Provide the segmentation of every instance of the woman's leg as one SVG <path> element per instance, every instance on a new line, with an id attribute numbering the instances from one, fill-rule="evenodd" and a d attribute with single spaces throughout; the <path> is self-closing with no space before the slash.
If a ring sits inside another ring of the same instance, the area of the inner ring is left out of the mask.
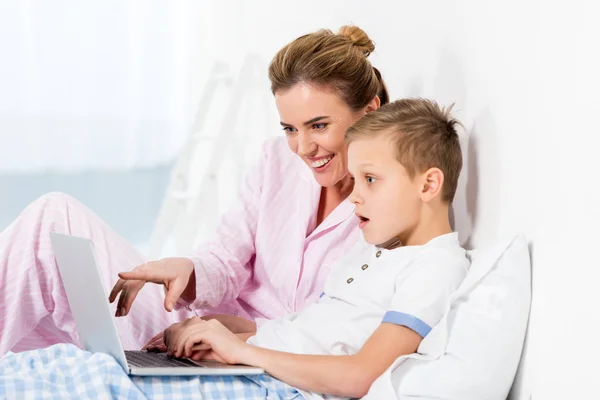
<path id="1" fill-rule="evenodd" d="M 62 342 L 80 344 L 50 243 L 49 232 L 58 232 L 91 239 L 107 295 L 118 278 L 117 272 L 129 270 L 145 261 L 135 248 L 117 234 L 95 214 L 75 199 L 60 193 L 49 193 L 31 203 L 7 229 L 0 233 L 0 316 L 0 357 L 10 350 L 14 352 L 43 347 Z M 172 323 L 192 315 L 189 311 L 185 310 L 169 313 L 163 309 L 163 286 L 147 284 L 138 295 L 128 316 L 117 320 L 117 326 L 124 348 L 129 349 L 139 348 L 152 336 Z M 114 313 L 115 304 L 111 308 Z"/>

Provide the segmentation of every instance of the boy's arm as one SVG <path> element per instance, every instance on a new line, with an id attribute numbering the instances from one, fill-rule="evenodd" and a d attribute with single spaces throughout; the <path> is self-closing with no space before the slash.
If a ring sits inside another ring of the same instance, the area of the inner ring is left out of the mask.
<path id="1" fill-rule="evenodd" d="M 359 398 L 366 394 L 374 381 L 399 357 L 403 355 L 414 353 L 420 344 L 422 337 L 414 331 L 406 327 L 390 323 L 382 323 L 370 337 L 362 348 L 356 355 L 346 356 L 312 355 L 301 355 L 271 350 L 249 345 L 241 355 L 240 363 L 262 367 L 261 368 L 278 379 L 305 391 L 348 397 Z"/>
<path id="2" fill-rule="evenodd" d="M 352 397 L 363 397 L 368 391 L 373 382 L 400 356 L 416 352 L 421 341 L 439 321 L 448 307 L 452 294 L 463 280 L 468 262 L 466 258 L 458 252 L 456 256 L 444 249 L 430 251 L 413 262 L 411 273 L 397 278 L 395 293 L 382 323 L 369 338 L 358 353 L 352 356 L 321 356 L 299 355 L 266 350 L 250 346 L 244 347 L 242 363 L 260 366 L 272 375 L 283 381 L 303 390 Z"/>
<path id="3" fill-rule="evenodd" d="M 464 277 L 468 261 L 461 252 L 451 253 L 444 249 L 428 251 L 412 263 L 412 273 L 397 278 L 395 293 L 381 324 L 369 338 L 357 354 L 350 356 L 320 356 L 298 355 L 267 350 L 250 346 L 244 347 L 242 363 L 260 366 L 272 375 L 283 381 L 303 390 L 352 397 L 363 397 L 369 390 L 373 382 L 400 356 L 416 352 L 421 341 L 439 321 L 448 308 L 452 293 L 457 289 Z"/>

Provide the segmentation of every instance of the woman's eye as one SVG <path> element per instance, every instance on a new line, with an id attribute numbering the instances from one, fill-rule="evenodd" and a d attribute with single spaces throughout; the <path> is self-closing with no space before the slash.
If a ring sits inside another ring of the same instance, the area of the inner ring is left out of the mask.
<path id="1" fill-rule="evenodd" d="M 284 127 L 282 128 L 283 130 L 286 134 L 290 134 L 295 132 L 295 128 L 291 127 Z"/>
<path id="2" fill-rule="evenodd" d="M 313 129 L 318 130 L 322 130 L 326 128 L 327 126 L 327 124 L 325 123 L 318 123 L 313 125 Z"/>
<path id="3" fill-rule="evenodd" d="M 369 184 L 371 184 L 375 182 L 376 180 L 375 178 L 371 176 L 367 176 L 366 179 Z"/>

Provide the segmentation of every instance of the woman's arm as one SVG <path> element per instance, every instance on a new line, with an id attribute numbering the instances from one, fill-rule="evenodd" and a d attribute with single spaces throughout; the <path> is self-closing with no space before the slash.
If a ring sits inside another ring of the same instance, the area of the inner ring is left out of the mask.
<path id="1" fill-rule="evenodd" d="M 164 285 L 167 292 L 165 298 L 165 308 L 169 311 L 180 308 L 191 303 L 197 308 L 213 308 L 227 300 L 236 298 L 252 273 L 247 264 L 255 254 L 255 237 L 259 214 L 259 208 L 265 171 L 269 154 L 273 149 L 272 142 L 268 141 L 264 145 L 259 161 L 247 174 L 243 185 L 240 189 L 238 206 L 228 211 L 222 218 L 214 240 L 202 245 L 189 257 L 169 258 L 145 263 L 128 272 L 120 273 L 120 278 L 111 291 L 109 298 L 111 303 L 119 296 L 117 316 L 127 315 L 135 298 L 146 282 L 152 282 Z"/>
<path id="2" fill-rule="evenodd" d="M 213 315 L 206 315 L 200 318 L 206 321 L 213 320 L 217 320 L 223 324 L 227 329 L 236 334 L 249 334 L 248 338 L 256 333 L 257 326 L 255 322 L 244 318 L 232 315 L 226 314 L 215 314 Z"/>
<path id="3" fill-rule="evenodd" d="M 399 356 L 414 353 L 422 340 L 421 336 L 409 328 L 389 323 L 382 323 L 356 355 L 346 356 L 312 355 L 303 355 L 281 352 L 257 347 L 246 343 L 244 338 L 236 336 L 217 320 L 205 321 L 198 318 L 164 331 L 169 354 L 177 357 L 186 356 L 194 358 L 194 350 L 205 351 L 208 347 L 216 354 L 219 361 L 234 364 L 244 364 L 262 367 L 267 372 L 277 378 L 297 388 L 307 391 L 347 397 L 364 397 L 372 384 Z"/>
<path id="4" fill-rule="evenodd" d="M 240 188 L 236 205 L 226 212 L 222 217 L 216 231 L 214 238 L 208 242 L 202 244 L 190 254 L 189 259 L 194 263 L 195 287 L 195 298 L 191 303 L 194 308 L 213 308 L 226 301 L 237 298 L 252 273 L 248 266 L 249 261 L 254 257 L 256 250 L 255 246 L 256 232 L 259 218 L 260 202 L 266 171 L 269 167 L 270 154 L 275 148 L 272 141 L 267 141 L 263 147 L 257 163 L 248 171 Z M 179 302 L 178 307 L 190 302 L 183 300 Z"/>

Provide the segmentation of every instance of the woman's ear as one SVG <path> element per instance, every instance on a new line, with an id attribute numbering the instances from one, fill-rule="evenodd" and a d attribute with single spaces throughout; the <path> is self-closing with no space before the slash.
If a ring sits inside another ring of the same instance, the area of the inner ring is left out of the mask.
<path id="1" fill-rule="evenodd" d="M 376 110 L 381 106 L 380 98 L 376 95 L 369 103 L 366 107 L 365 110 L 366 113 Z"/>
<path id="2" fill-rule="evenodd" d="M 421 197 L 422 201 L 427 203 L 435 198 L 441 194 L 443 186 L 444 180 L 444 175 L 442 171 L 438 168 L 430 168 L 422 175 L 423 179 L 422 183 L 423 182 L 421 190 Z"/>

